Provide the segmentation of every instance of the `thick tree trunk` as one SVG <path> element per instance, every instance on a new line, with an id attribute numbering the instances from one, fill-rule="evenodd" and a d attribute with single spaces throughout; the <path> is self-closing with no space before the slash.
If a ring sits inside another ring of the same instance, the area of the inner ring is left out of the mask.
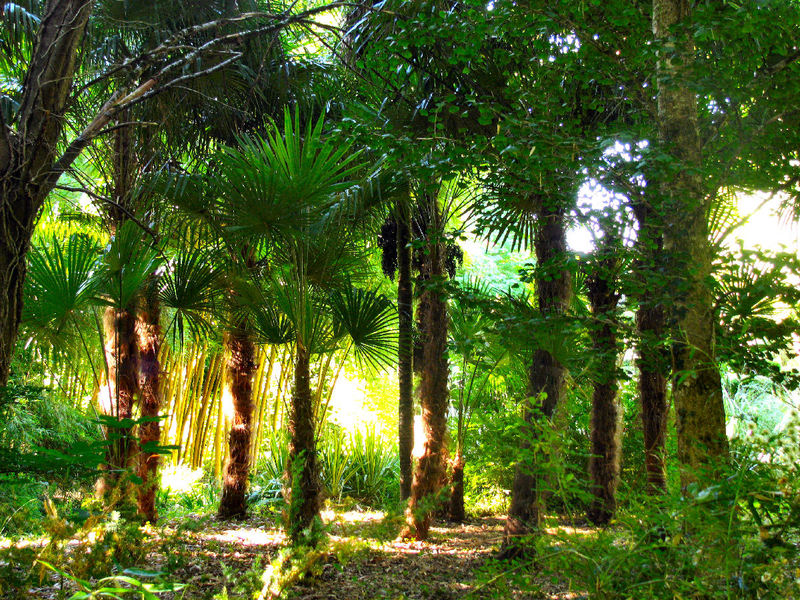
<path id="1" fill-rule="evenodd" d="M 138 340 L 136 333 L 136 319 L 133 310 L 107 307 L 104 317 L 105 341 L 105 354 L 108 368 L 107 395 L 100 404 L 103 414 L 119 421 L 132 420 L 138 386 L 139 356 Z M 106 426 L 108 447 L 106 453 L 106 462 L 103 466 L 104 472 L 96 484 L 96 492 L 107 503 L 121 501 L 127 503 L 131 490 L 123 476 L 131 469 L 135 445 L 130 424 L 119 423 Z"/>
<path id="2" fill-rule="evenodd" d="M 592 491 L 595 497 L 588 511 L 588 516 L 595 524 L 604 525 L 609 523 L 616 509 L 616 491 L 619 480 L 620 464 L 620 440 L 621 410 L 617 395 L 618 388 L 616 375 L 618 354 L 617 343 L 617 305 L 620 297 L 615 288 L 616 257 L 611 254 L 600 260 L 596 271 L 588 279 L 589 297 L 593 314 L 597 321 L 596 328 L 593 332 L 593 353 L 595 378 L 593 394 L 591 425 L 591 452 L 589 471 L 592 481 Z M 610 254 L 618 250 L 611 245 L 602 249 Z"/>
<path id="3" fill-rule="evenodd" d="M 12 359 L 21 319 L 23 299 L 23 289 L 26 272 L 26 258 L 33 230 L 33 225 L 20 227 L 6 204 L 0 208 L 0 271 L 0 288 L 2 295 L 0 302 L 0 386 L 5 385 L 8 381 Z M 5 197 L 11 206 L 19 206 L 30 204 L 29 200 L 15 199 L 15 195 L 12 191 Z M 33 217 L 29 214 L 22 216 L 24 224 L 31 223 Z"/>
<path id="4" fill-rule="evenodd" d="M 250 463 L 250 443 L 252 431 L 252 416 L 254 408 L 252 394 L 252 380 L 256 366 L 254 358 L 255 348 L 252 340 L 247 330 L 235 329 L 227 332 L 225 336 L 226 362 L 226 382 L 233 406 L 233 422 L 229 435 L 229 454 L 224 470 L 222 495 L 218 512 L 219 519 L 244 518 L 247 509 L 246 494 Z"/>
<path id="5" fill-rule="evenodd" d="M 42 204 L 55 183 L 50 176 L 63 126 L 65 109 L 75 69 L 76 51 L 83 37 L 93 2 L 87 0 L 50 0 L 45 7 L 36 42 L 23 83 L 17 132 L 12 132 L 0 115 L 0 197 L 4 201 L 0 205 L 0 286 L 3 296 L 0 306 L 0 387 L 7 383 L 21 317 L 23 285 L 26 273 L 25 259 Z"/>
<path id="6" fill-rule="evenodd" d="M 707 282 L 711 272 L 713 257 L 708 238 L 707 217 L 711 195 L 704 189 L 701 172 L 702 157 L 695 92 L 681 80 L 691 71 L 693 52 L 691 40 L 666 43 L 658 63 L 658 97 L 657 104 L 659 137 L 673 160 L 660 175 L 659 189 L 665 206 L 664 214 L 671 215 L 664 230 L 664 248 L 670 261 L 671 282 L 676 292 L 670 316 L 673 333 L 673 395 L 676 409 L 679 459 L 685 466 L 682 476 L 684 484 L 696 478 L 698 470 L 712 467 L 727 456 L 728 446 L 725 430 L 725 418 L 720 375 L 715 361 L 714 342 L 713 298 Z M 672 27 L 691 18 L 692 4 L 684 0 L 653 0 L 653 34 L 663 41 L 673 34 Z"/>
<path id="7" fill-rule="evenodd" d="M 449 520 L 456 522 L 463 522 L 465 518 L 464 493 L 464 460 L 461 453 L 457 452 L 452 463 L 452 476 L 451 480 L 452 488 L 449 503 Z"/>
<path id="8" fill-rule="evenodd" d="M 439 241 L 429 241 L 426 259 L 428 282 L 420 303 L 426 307 L 421 380 L 420 389 L 423 422 L 426 439 L 423 454 L 417 462 L 408 508 L 406 512 L 407 526 L 401 535 L 422 540 L 427 538 L 431 520 L 431 514 L 435 507 L 428 505 L 440 490 L 445 477 L 446 459 L 446 417 L 449 400 L 447 343 L 448 323 L 447 302 L 443 290 L 435 288 L 433 284 L 444 281 L 444 244 Z M 432 224 L 428 232 L 441 231 L 441 216 L 436 209 L 434 218 L 437 222 Z"/>
<path id="9" fill-rule="evenodd" d="M 398 377 L 399 385 L 398 414 L 398 431 L 400 471 L 400 492 L 402 501 L 410 496 L 413 474 L 412 453 L 414 442 L 413 413 L 413 299 L 411 269 L 410 229 L 406 220 L 400 216 L 397 223 L 398 291 Z"/>
<path id="10" fill-rule="evenodd" d="M 138 337 L 140 361 L 139 385 L 140 393 L 141 417 L 155 419 L 159 414 L 161 406 L 161 366 L 158 358 L 161 342 L 160 307 L 155 277 L 149 284 L 143 299 L 143 304 L 139 312 L 136 327 Z M 160 421 L 155 420 L 139 424 L 139 434 L 140 448 L 138 474 L 142 481 L 138 491 L 138 512 L 147 521 L 155 523 L 158 517 L 155 505 L 155 498 L 158 485 L 158 469 L 161 455 L 146 449 L 146 445 L 159 443 L 160 437 Z"/>
<path id="11" fill-rule="evenodd" d="M 294 543 L 302 541 L 303 531 L 310 527 L 319 513 L 322 499 L 320 478 L 316 448 L 314 412 L 310 384 L 310 354 L 299 340 L 296 347 L 295 374 L 295 384 L 289 420 L 289 458 L 287 469 L 287 528 L 290 537 Z"/>
<path id="12" fill-rule="evenodd" d="M 536 282 L 538 306 L 541 316 L 558 318 L 568 308 L 571 292 L 571 284 L 569 274 L 563 263 L 566 257 L 566 240 L 565 211 L 545 201 L 538 214 L 538 224 L 534 242 L 538 268 Z M 519 537 L 532 533 L 541 524 L 544 509 L 540 477 L 534 474 L 533 468 L 528 459 L 522 459 L 516 466 L 509 511 L 505 525 L 503 549 L 500 556 L 508 559 L 521 553 L 521 548 L 516 542 Z M 523 419 L 530 424 L 536 419 L 550 419 L 563 394 L 566 370 L 550 352 L 536 348 L 533 353 L 532 363 L 529 371 L 528 394 L 523 410 Z M 524 431 L 521 443 L 521 454 L 528 454 L 536 445 L 536 430 L 532 427 Z"/>

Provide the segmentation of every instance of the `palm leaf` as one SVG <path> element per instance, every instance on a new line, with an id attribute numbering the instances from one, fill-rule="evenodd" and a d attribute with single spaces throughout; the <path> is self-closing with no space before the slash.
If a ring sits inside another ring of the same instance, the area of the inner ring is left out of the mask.
<path id="1" fill-rule="evenodd" d="M 97 273 L 97 284 L 105 302 L 118 308 L 132 308 L 146 281 L 163 264 L 158 251 L 143 239 L 142 232 L 134 222 L 126 221 L 118 230 L 102 259 L 101 266 Z"/>
<path id="2" fill-rule="evenodd" d="M 218 274 L 212 255 L 204 248 L 190 248 L 179 252 L 167 263 L 163 279 L 163 286 L 160 292 L 160 299 L 165 307 L 174 311 L 173 322 L 179 337 L 183 340 L 184 329 L 186 325 L 195 338 L 211 331 L 212 325 L 209 317 L 215 307 Z"/>
<path id="3" fill-rule="evenodd" d="M 333 328 L 335 338 L 350 337 L 357 359 L 373 367 L 389 366 L 395 361 L 397 337 L 396 322 L 397 315 L 393 305 L 386 297 L 373 290 L 366 290 L 350 286 L 342 290 L 337 290 L 330 295 L 330 305 L 333 318 Z"/>
<path id="4" fill-rule="evenodd" d="M 38 328 L 60 330 L 75 313 L 88 306 L 96 292 L 96 281 L 93 274 L 97 266 L 99 249 L 92 239 L 85 235 L 73 234 L 63 243 L 55 236 L 50 239 L 48 243 L 33 248 L 28 258 L 28 276 L 26 280 L 27 293 L 24 308 L 23 319 Z"/>

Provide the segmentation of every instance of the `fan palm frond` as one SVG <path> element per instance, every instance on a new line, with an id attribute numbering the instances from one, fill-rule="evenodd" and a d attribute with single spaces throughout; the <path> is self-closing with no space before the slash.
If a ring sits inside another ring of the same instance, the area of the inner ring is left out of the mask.
<path id="1" fill-rule="evenodd" d="M 212 256 L 205 248 L 188 248 L 178 252 L 174 258 L 168 262 L 162 279 L 163 285 L 160 294 L 161 301 L 165 307 L 174 311 L 173 323 L 178 337 L 183 341 L 185 327 L 188 327 L 193 336 L 197 337 L 210 331 L 212 327 L 210 316 L 214 310 L 217 291 L 217 281 L 219 274 Z"/>
<path id="2" fill-rule="evenodd" d="M 96 293 L 96 280 L 93 276 L 98 264 L 99 248 L 89 236 L 73 234 L 63 244 L 55 235 L 46 243 L 33 248 L 28 257 L 28 276 L 26 282 L 27 291 L 23 319 L 28 323 L 39 329 L 49 329 L 60 330 L 77 311 L 86 308 Z"/>
<path id="3" fill-rule="evenodd" d="M 356 359 L 374 368 L 384 367 L 393 364 L 396 356 L 397 333 L 396 328 L 397 313 L 389 299 L 373 290 L 367 290 L 350 286 L 344 289 L 334 291 L 329 298 L 333 321 L 333 331 L 337 338 L 346 337 L 351 339 Z"/>
<path id="4" fill-rule="evenodd" d="M 142 232 L 136 224 L 127 220 L 117 231 L 114 238 L 104 254 L 98 271 L 96 284 L 105 302 L 117 308 L 131 308 L 143 288 L 146 281 L 158 270 L 162 263 L 159 251 L 143 240 Z"/>

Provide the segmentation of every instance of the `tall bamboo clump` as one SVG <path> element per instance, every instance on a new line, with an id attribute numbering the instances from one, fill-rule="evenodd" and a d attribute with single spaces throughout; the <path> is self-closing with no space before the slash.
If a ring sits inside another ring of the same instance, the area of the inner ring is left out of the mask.
<path id="1" fill-rule="evenodd" d="M 169 459 L 172 464 L 184 464 L 195 470 L 201 468 L 207 463 L 213 466 L 213 473 L 220 481 L 228 452 L 224 437 L 232 425 L 232 407 L 229 396 L 225 394 L 225 379 L 226 357 L 222 350 L 199 344 L 176 353 L 166 345 L 162 346 L 160 357 L 164 374 L 163 381 L 164 412 L 169 415 L 160 437 L 163 445 L 176 446 Z M 292 368 L 291 348 L 257 347 L 254 357 L 257 367 L 252 377 L 253 405 L 252 433 L 250 444 L 251 468 L 256 466 L 259 449 L 267 431 L 281 427 Z"/>

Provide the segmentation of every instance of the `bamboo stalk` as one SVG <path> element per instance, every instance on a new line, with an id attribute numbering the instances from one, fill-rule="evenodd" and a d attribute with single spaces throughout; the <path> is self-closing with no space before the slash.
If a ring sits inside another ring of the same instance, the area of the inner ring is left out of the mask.
<path id="1" fill-rule="evenodd" d="M 265 415 L 267 411 L 268 400 L 270 399 L 272 387 L 272 375 L 274 370 L 275 360 L 277 356 L 277 348 L 273 345 L 270 349 L 268 366 L 264 380 L 264 388 L 262 392 L 263 399 L 261 403 L 261 409 L 258 418 L 258 433 L 255 446 L 253 465 L 257 464 L 258 450 L 262 447 L 265 425 Z"/>

